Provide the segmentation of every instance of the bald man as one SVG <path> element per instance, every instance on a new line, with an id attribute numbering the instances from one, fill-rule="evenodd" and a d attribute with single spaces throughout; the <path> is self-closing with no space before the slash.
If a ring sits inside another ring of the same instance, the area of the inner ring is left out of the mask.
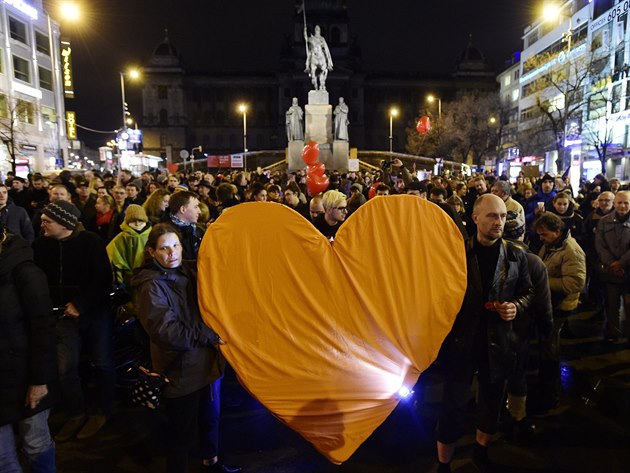
<path id="1" fill-rule="evenodd" d="M 512 369 L 516 355 L 509 338 L 512 321 L 526 311 L 534 295 L 525 252 L 514 244 L 502 238 L 507 212 L 504 201 L 494 194 L 483 194 L 475 202 L 472 216 L 478 231 L 466 243 L 468 285 L 463 304 L 449 335 L 442 346 L 441 357 L 445 375 L 444 396 L 438 421 L 437 447 L 439 464 L 438 473 L 451 472 L 450 463 L 454 453 L 456 441 L 462 436 L 467 404 L 470 396 L 470 383 L 474 370 L 478 370 L 479 394 L 476 442 L 473 453 L 473 462 L 482 472 L 491 468 L 486 450 L 497 428 L 499 414 L 505 393 L 506 380 Z"/>

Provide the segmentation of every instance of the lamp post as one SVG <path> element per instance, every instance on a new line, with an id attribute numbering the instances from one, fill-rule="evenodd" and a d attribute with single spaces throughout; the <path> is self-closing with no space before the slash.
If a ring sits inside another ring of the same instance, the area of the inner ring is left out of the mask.
<path id="1" fill-rule="evenodd" d="M 399 112 L 397 108 L 395 107 L 391 107 L 389 113 L 389 147 L 390 159 L 393 152 L 393 118 L 398 116 Z"/>
<path id="2" fill-rule="evenodd" d="M 238 106 L 238 112 L 242 113 L 243 119 L 243 139 L 244 161 L 244 167 L 245 171 L 247 170 L 246 159 L 247 159 L 246 154 L 248 152 L 247 145 L 247 108 L 248 110 L 247 104 L 241 102 Z"/>
<path id="3" fill-rule="evenodd" d="M 431 94 L 426 97 L 427 102 L 432 103 L 436 101 L 438 102 L 438 120 L 441 120 L 442 107 L 441 102 L 441 98 L 435 96 Z"/>
<path id="4" fill-rule="evenodd" d="M 140 74 L 137 69 L 130 69 L 127 73 L 123 72 L 119 72 L 120 78 L 121 93 L 122 105 L 122 126 L 121 131 L 124 131 L 127 125 L 126 126 L 127 113 L 128 115 L 127 106 L 125 92 L 125 81 L 124 77 L 127 75 L 133 80 L 138 79 Z"/>

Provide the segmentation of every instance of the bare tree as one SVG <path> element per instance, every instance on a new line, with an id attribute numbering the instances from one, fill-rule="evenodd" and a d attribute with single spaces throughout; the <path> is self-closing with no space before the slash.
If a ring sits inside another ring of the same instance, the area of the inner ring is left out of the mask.
<path id="1" fill-rule="evenodd" d="M 17 143 L 23 141 L 26 135 L 25 124 L 34 124 L 35 116 L 35 105 L 29 102 L 18 99 L 11 99 L 4 95 L 0 95 L 0 139 L 6 147 L 10 160 L 12 172 L 16 171 Z"/>

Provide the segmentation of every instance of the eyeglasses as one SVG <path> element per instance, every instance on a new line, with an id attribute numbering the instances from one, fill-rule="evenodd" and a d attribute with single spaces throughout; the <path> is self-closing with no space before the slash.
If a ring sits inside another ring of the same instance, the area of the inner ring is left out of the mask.
<path id="1" fill-rule="evenodd" d="M 342 207 L 336 207 L 333 209 L 338 210 L 344 212 L 344 211 L 346 212 L 348 211 L 346 206 Z"/>
<path id="2" fill-rule="evenodd" d="M 42 225 L 46 226 L 51 224 L 55 222 L 53 220 L 49 220 L 41 218 L 41 225 Z"/>

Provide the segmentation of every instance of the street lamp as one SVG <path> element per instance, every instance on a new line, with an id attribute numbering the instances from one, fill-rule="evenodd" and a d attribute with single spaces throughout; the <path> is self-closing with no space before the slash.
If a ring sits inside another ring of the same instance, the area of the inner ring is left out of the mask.
<path id="1" fill-rule="evenodd" d="M 567 60 L 569 60 L 571 51 L 572 29 L 572 15 L 563 13 L 557 5 L 553 4 L 546 4 L 543 10 L 543 19 L 547 21 L 553 21 L 557 20 L 562 17 L 569 18 L 569 24 L 568 29 L 563 35 L 563 41 L 567 41 Z"/>
<path id="2" fill-rule="evenodd" d="M 73 2 L 62 2 L 59 6 L 59 12 L 61 17 L 70 21 L 77 21 L 80 17 L 80 9 L 77 3 Z"/>
<path id="3" fill-rule="evenodd" d="M 243 120 L 243 148 L 245 153 L 248 151 L 247 146 L 247 118 L 246 120 L 247 114 L 247 104 L 241 102 L 238 106 L 238 110 L 241 114 L 242 112 Z"/>
<path id="4" fill-rule="evenodd" d="M 437 99 L 438 105 L 438 120 L 441 120 L 442 107 L 441 102 L 441 98 L 435 96 L 431 94 L 429 94 L 426 98 L 427 102 L 432 103 L 436 101 Z"/>
<path id="5" fill-rule="evenodd" d="M 124 78 L 126 74 L 130 79 L 135 80 L 139 78 L 141 73 L 136 69 L 131 69 L 127 72 L 119 72 L 120 78 L 121 93 L 122 103 L 122 130 L 124 131 L 126 127 L 126 121 L 128 112 L 127 107 L 125 92 L 125 83 Z"/>
<path id="6" fill-rule="evenodd" d="M 393 118 L 398 116 L 399 112 L 399 111 L 396 107 L 392 107 L 389 111 L 389 150 L 390 156 L 393 152 Z"/>

